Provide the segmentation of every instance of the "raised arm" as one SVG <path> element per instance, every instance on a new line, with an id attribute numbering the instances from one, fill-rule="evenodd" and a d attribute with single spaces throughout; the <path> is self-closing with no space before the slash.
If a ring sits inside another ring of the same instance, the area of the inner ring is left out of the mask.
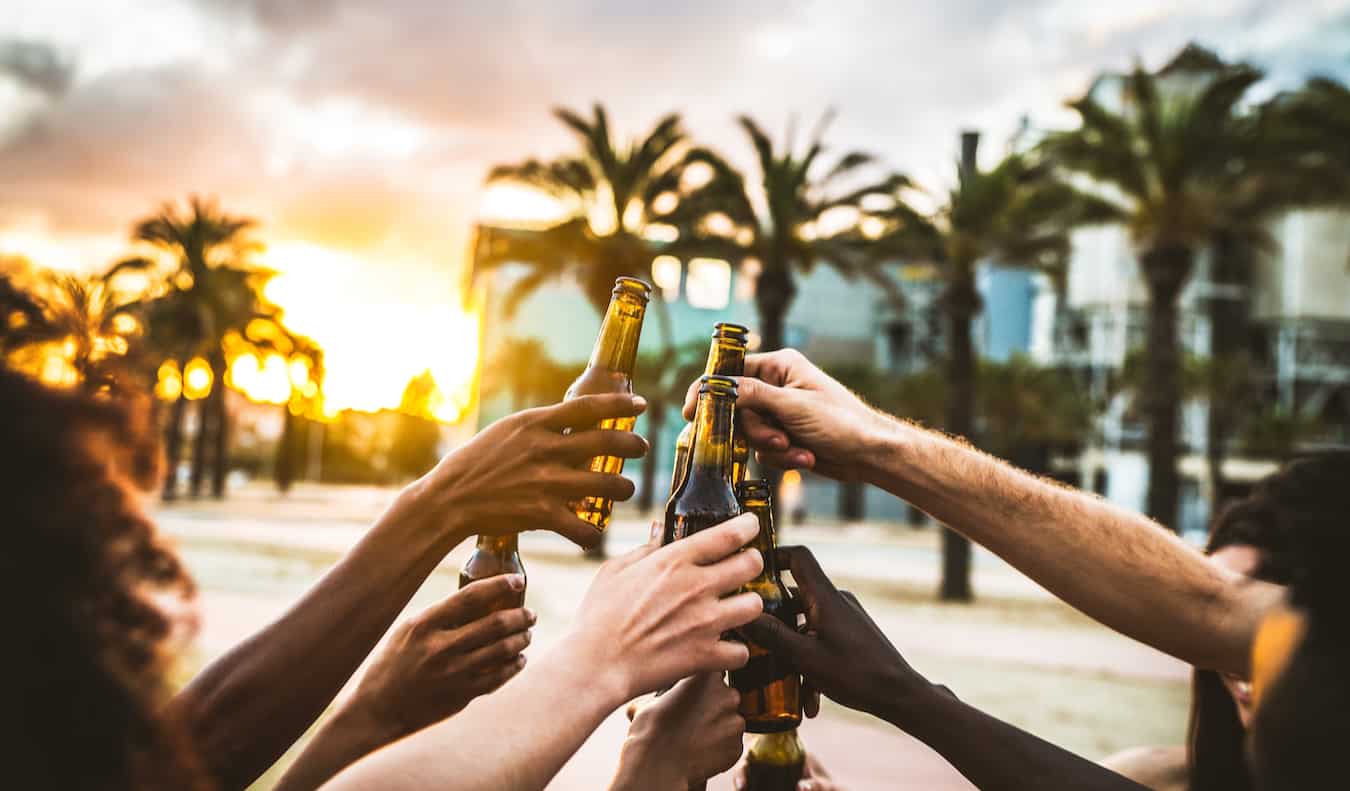
<path id="1" fill-rule="evenodd" d="M 894 493 L 992 551 L 1067 602 L 1110 627 L 1200 667 L 1245 673 L 1251 641 L 1261 617 L 1283 594 L 1278 587 L 1249 581 L 1204 560 L 1202 555 L 1151 520 L 1092 495 L 1030 475 L 963 442 L 876 411 L 792 349 L 747 358 L 747 377 L 740 382 L 738 402 L 749 439 L 765 462 L 788 468 L 808 468 L 837 479 L 866 481 Z"/>
<path id="2" fill-rule="evenodd" d="M 542 789 L 606 716 L 630 699 L 696 673 L 724 671 L 745 665 L 749 654 L 744 644 L 720 639 L 726 631 L 746 623 L 762 612 L 762 602 L 755 593 L 731 594 L 757 574 L 763 562 L 756 550 L 737 551 L 754 537 L 758 527 L 752 516 L 742 516 L 667 547 L 645 546 L 603 565 L 583 600 L 571 632 L 540 657 L 531 660 L 517 678 L 497 692 L 474 702 L 463 712 L 362 759 L 323 787 L 332 791 L 419 791 L 451 787 L 457 791 L 534 791 Z"/>
<path id="3" fill-rule="evenodd" d="M 825 695 L 846 706 L 875 715 L 918 738 L 941 755 L 982 791 L 1020 791 L 1024 789 L 1059 788 L 1087 791 L 1140 791 L 1140 785 L 959 701 L 944 688 L 933 685 L 912 669 L 864 610 L 856 598 L 835 588 L 809 551 L 801 547 L 783 547 L 778 558 L 797 580 L 810 634 L 797 633 L 770 616 L 761 617 L 744 629 L 756 642 L 779 653 Z"/>
<path id="4" fill-rule="evenodd" d="M 513 573 L 476 581 L 452 593 L 428 609 L 398 625 L 365 672 L 351 696 L 329 717 L 276 785 L 275 791 L 312 791 L 348 765 L 379 748 L 460 711 L 474 698 L 492 692 L 518 673 L 526 662 L 522 652 L 529 643 L 535 613 L 515 605 L 525 584 L 524 576 Z"/>
<path id="5" fill-rule="evenodd" d="M 647 450 L 643 438 L 628 432 L 583 430 L 564 436 L 564 429 L 592 426 L 601 418 L 639 414 L 646 402 L 626 395 L 586 396 L 560 405 L 521 412 L 500 420 L 442 460 L 430 473 L 407 487 L 360 541 L 280 618 L 208 666 L 170 703 L 171 715 L 189 723 L 206 764 L 222 789 L 243 789 L 271 765 L 324 710 L 443 556 L 467 536 L 525 527 L 553 530 L 586 547 L 599 539 L 595 529 L 575 516 L 567 504 L 589 493 L 624 499 L 632 495 L 632 483 L 621 477 L 580 470 L 580 462 L 595 455 L 640 456 Z"/>

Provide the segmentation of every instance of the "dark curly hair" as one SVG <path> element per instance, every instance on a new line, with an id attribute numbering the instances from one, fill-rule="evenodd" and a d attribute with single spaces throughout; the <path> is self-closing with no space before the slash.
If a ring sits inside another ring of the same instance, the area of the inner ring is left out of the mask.
<path id="1" fill-rule="evenodd" d="M 160 714 L 170 694 L 165 675 L 174 658 L 175 630 L 182 626 L 152 601 L 157 595 L 189 599 L 194 593 L 192 582 L 173 551 L 164 544 L 138 506 L 138 489 L 153 480 L 155 466 L 146 416 L 126 404 L 48 388 L 0 366 L 0 524 L 5 548 L 0 553 L 0 578 L 10 613 L 5 625 L 9 638 L 0 653 L 0 672 L 13 691 L 0 711 L 3 743 L 8 756 L 2 771 L 9 787 L 77 789 L 201 789 L 207 787 L 183 729 Z"/>
<path id="2" fill-rule="evenodd" d="M 1350 558 L 1350 451 L 1332 452 L 1290 465 L 1265 488 L 1293 505 L 1282 516 L 1290 531 L 1293 563 L 1291 602 L 1306 617 L 1302 637 L 1279 676 L 1270 684 L 1257 711 L 1250 742 L 1255 787 L 1264 791 L 1279 791 L 1343 787 L 1343 755 L 1350 736 L 1350 597 L 1346 594 L 1345 565 Z"/>

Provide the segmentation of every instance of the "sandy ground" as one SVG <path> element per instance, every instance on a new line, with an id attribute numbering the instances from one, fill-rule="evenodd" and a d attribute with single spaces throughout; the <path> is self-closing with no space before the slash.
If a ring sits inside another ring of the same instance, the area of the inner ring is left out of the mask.
<path id="1" fill-rule="evenodd" d="M 975 582 L 980 601 L 967 607 L 933 603 L 938 555 L 936 531 L 866 524 L 785 527 L 785 540 L 811 546 L 836 582 L 854 590 L 892 640 L 918 669 L 979 707 L 1092 759 L 1138 744 L 1180 743 L 1184 729 L 1187 673 L 1183 664 L 1100 627 L 1063 605 L 993 556 L 977 552 Z M 393 495 L 386 489 L 304 487 L 282 500 L 264 488 L 248 488 L 226 503 L 188 503 L 158 510 L 157 521 L 177 540 L 201 586 L 204 623 L 197 660 L 204 663 L 277 616 L 357 538 Z M 820 717 L 802 726 L 802 740 L 848 789 L 966 789 L 972 787 L 929 749 L 877 720 L 828 704 Z M 569 544 L 550 535 L 526 534 L 521 543 L 529 575 L 529 604 L 541 613 L 532 651 L 540 650 L 565 630 L 594 570 Z M 549 787 L 562 791 L 602 789 L 610 778 L 627 723 L 618 712 L 598 729 Z M 454 572 L 469 549 L 461 546 L 447 558 L 409 606 L 414 612 L 454 589 Z M 621 512 L 611 534 L 611 551 L 619 552 L 646 539 L 646 522 Z M 709 789 L 731 789 L 728 777 L 711 781 Z M 271 788 L 276 769 L 254 787 Z"/>

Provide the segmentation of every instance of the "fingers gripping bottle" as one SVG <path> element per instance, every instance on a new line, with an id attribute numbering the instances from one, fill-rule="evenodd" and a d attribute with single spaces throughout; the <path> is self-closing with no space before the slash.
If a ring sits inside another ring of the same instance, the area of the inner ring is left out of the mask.
<path id="1" fill-rule="evenodd" d="M 568 389 L 564 401 L 583 395 L 632 392 L 632 380 L 644 317 L 651 290 L 650 284 L 636 278 L 622 277 L 616 280 L 611 299 L 587 367 Z M 613 506 L 613 499 L 589 495 L 577 504 L 576 514 L 602 531 L 607 528 Z M 588 461 L 590 471 L 622 474 L 624 458 L 612 456 L 597 456 Z M 595 428 L 631 431 L 636 421 L 636 417 L 603 419 Z"/>
<path id="2" fill-rule="evenodd" d="M 748 329 L 742 325 L 724 322 L 715 324 L 704 374 L 731 377 L 743 376 L 748 334 Z M 671 484 L 671 494 L 677 489 L 686 470 L 693 442 L 693 423 L 687 423 L 677 438 Z M 732 477 L 733 485 L 745 479 L 749 454 L 748 445 L 739 426 L 733 419 L 732 460 Z"/>
<path id="3" fill-rule="evenodd" d="M 747 731 L 753 733 L 772 733 L 795 729 L 802 722 L 801 678 L 772 652 L 748 640 L 750 659 L 744 667 L 730 671 L 730 682 L 741 694 L 740 714 L 745 718 Z M 763 570 L 741 590 L 758 593 L 764 603 L 764 613 L 777 618 L 791 629 L 796 629 L 796 609 L 780 576 L 775 557 L 776 546 L 770 489 L 767 481 L 758 479 L 745 481 L 737 487 L 737 494 L 744 512 L 756 514 L 761 529 L 751 546 L 759 550 L 764 560 Z"/>
<path id="4" fill-rule="evenodd" d="M 665 514 L 664 536 L 667 541 L 679 540 L 738 515 L 742 512 L 732 484 L 732 427 L 736 388 L 735 381 L 725 377 L 706 375 L 701 378 L 694 422 L 694 436 L 685 476 L 668 501 Z"/>

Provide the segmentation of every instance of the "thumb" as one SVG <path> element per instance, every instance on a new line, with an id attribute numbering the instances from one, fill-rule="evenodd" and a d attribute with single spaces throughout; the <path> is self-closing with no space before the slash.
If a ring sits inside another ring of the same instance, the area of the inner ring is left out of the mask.
<path id="1" fill-rule="evenodd" d="M 802 662 L 815 648 L 815 638 L 798 633 L 776 618 L 770 615 L 761 615 L 754 620 L 740 627 L 745 636 L 758 645 L 783 658 L 797 671 L 802 672 Z"/>

